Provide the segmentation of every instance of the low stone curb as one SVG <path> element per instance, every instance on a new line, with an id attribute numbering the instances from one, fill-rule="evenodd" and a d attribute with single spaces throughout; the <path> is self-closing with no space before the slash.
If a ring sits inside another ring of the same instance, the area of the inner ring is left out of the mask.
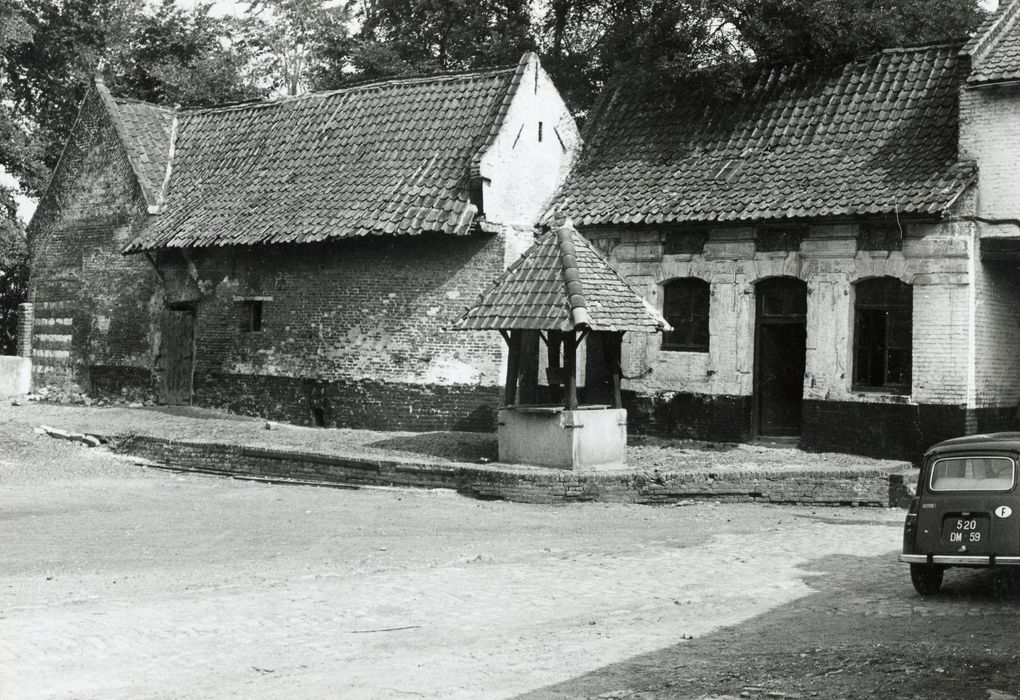
<path id="1" fill-rule="evenodd" d="M 213 442 L 174 440 L 150 436 L 135 435 L 106 437 L 115 452 L 133 455 L 173 469 L 268 480 L 340 486 L 390 486 L 452 489 L 471 497 L 529 503 L 557 503 L 590 501 L 650 504 L 669 504 L 697 500 L 789 504 L 886 506 L 901 505 L 909 495 L 910 474 L 874 468 L 822 470 L 814 469 L 795 470 L 741 469 L 713 471 L 675 470 L 629 470 L 609 472 L 574 472 L 504 464 L 481 465 L 381 459 L 367 456 L 348 456 Z"/>

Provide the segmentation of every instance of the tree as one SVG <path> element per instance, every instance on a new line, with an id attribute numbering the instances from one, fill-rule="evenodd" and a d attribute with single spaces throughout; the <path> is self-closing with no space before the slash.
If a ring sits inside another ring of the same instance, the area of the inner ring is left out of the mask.
<path id="1" fill-rule="evenodd" d="M 265 90 L 258 87 L 249 70 L 250 52 L 244 41 L 230 40 L 237 32 L 236 22 L 210 17 L 211 4 L 199 4 L 189 11 L 182 10 L 173 0 L 163 0 L 153 14 L 140 16 L 131 38 L 124 44 L 114 48 L 108 61 L 107 82 L 115 93 L 163 105 L 200 106 L 251 99 L 264 96 Z"/>
<path id="2" fill-rule="evenodd" d="M 543 18 L 541 39 L 547 64 L 572 108 L 583 114 L 601 88 L 610 78 L 659 87 L 712 67 L 708 89 L 726 90 L 754 60 L 770 62 L 808 61 L 837 64 L 865 56 L 885 47 L 959 38 L 973 30 L 984 16 L 976 0 L 718 0 L 550 0 Z"/>
<path id="3" fill-rule="evenodd" d="M 352 63 L 359 75 L 368 78 L 498 66 L 515 63 L 525 51 L 534 49 L 537 45 L 531 30 L 531 17 L 527 0 L 364 0 L 361 16 L 362 25 L 352 47 Z"/>
<path id="4" fill-rule="evenodd" d="M 728 0 L 720 5 L 720 16 L 733 25 L 752 52 L 762 60 L 787 62 L 803 60 L 843 63 L 887 47 L 961 38 L 976 28 L 985 15 L 976 0 L 844 0 Z"/>
<path id="5" fill-rule="evenodd" d="M 14 0 L 31 39 L 8 49 L 5 70 L 5 97 L 16 115 L 30 125 L 31 130 L 43 145 L 43 162 L 48 169 L 55 165 L 74 120 L 79 105 L 93 79 L 96 67 L 111 47 L 126 43 L 139 17 L 138 4 L 132 0 Z M 38 196 L 46 178 L 41 182 L 21 182 L 26 193 Z"/>
<path id="6" fill-rule="evenodd" d="M 333 87 L 342 82 L 349 56 L 350 40 L 348 28 L 352 15 L 351 2 L 330 2 L 326 0 L 248 0 L 243 26 L 245 39 L 252 48 L 260 73 L 269 77 L 272 87 L 289 95 L 295 95 L 310 89 L 323 89 Z"/>
<path id="7" fill-rule="evenodd" d="M 17 306 L 26 300 L 29 270 L 27 249 L 23 228 L 10 209 L 13 201 L 6 201 L 3 214 L 0 218 L 0 355 L 14 354 L 16 348 Z"/>

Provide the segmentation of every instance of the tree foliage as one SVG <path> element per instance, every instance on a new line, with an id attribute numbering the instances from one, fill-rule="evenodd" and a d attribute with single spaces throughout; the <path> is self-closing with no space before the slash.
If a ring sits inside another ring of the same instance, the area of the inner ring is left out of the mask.
<path id="1" fill-rule="evenodd" d="M 256 98 L 265 94 L 265 89 L 258 85 L 251 66 L 253 50 L 244 42 L 233 38 L 239 34 L 236 20 L 210 17 L 211 5 L 198 5 L 189 11 L 182 10 L 173 0 L 163 0 L 153 14 L 142 14 L 136 19 L 132 36 L 112 51 L 107 63 L 107 81 L 115 93 L 163 105 L 201 106 Z"/>
<path id="2" fill-rule="evenodd" d="M 0 355 L 14 354 L 16 341 L 17 310 L 19 304 L 26 301 L 29 269 L 27 248 L 22 226 L 12 214 L 0 219 Z"/>
<path id="3" fill-rule="evenodd" d="M 246 40 L 251 47 L 261 74 L 267 78 L 274 89 L 292 95 L 311 89 L 322 89 L 341 83 L 340 77 L 349 59 L 351 38 L 348 29 L 352 19 L 352 8 L 349 0 L 338 2 L 326 0 L 248 0 L 243 21 L 241 25 Z"/>
<path id="4" fill-rule="evenodd" d="M 836 64 L 864 56 L 886 47 L 958 38 L 973 30 L 984 16 L 977 0 L 738 0 L 549 0 L 541 25 L 544 60 L 574 108 L 584 111 L 604 83 L 611 78 L 662 86 L 710 65 L 716 68 L 713 74 L 736 79 L 752 60 L 771 62 L 809 61 Z M 714 79 L 710 86 L 725 90 L 727 80 Z"/>
<path id="5" fill-rule="evenodd" d="M 352 65 L 356 73 L 364 78 L 467 69 L 512 64 L 518 60 L 523 52 L 536 48 L 528 2 L 523 0 L 364 0 L 360 14 L 361 28 L 354 40 L 352 50 Z"/>

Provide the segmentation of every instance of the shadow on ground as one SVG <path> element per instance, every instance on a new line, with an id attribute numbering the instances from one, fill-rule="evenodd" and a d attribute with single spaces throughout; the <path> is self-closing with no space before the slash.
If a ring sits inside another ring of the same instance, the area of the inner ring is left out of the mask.
<path id="1" fill-rule="evenodd" d="M 430 432 L 390 437 L 365 444 L 366 447 L 393 450 L 442 458 L 452 461 L 473 462 L 489 462 L 496 461 L 498 457 L 496 434 L 441 432 Z"/>
<path id="2" fill-rule="evenodd" d="M 1020 635 L 1020 572 L 1009 570 L 948 570 L 942 594 L 922 599 L 911 588 L 907 566 L 896 563 L 894 552 L 880 557 L 830 557 L 812 563 L 804 579 L 817 592 L 738 625 L 600 669 L 568 681 L 526 694 L 524 698 L 627 698 L 632 700 L 662 698 L 942 698 L 955 700 L 1001 698 L 1020 695 L 1017 640 Z"/>

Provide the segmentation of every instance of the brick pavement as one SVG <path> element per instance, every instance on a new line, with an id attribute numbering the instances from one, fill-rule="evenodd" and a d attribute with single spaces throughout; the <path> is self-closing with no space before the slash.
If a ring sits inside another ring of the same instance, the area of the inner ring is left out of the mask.
<path id="1" fill-rule="evenodd" d="M 0 426 L 0 437 L 18 449 L 0 453 L 0 476 L 4 484 L 0 556 L 4 595 L 0 631 L 0 688 L 18 698 L 305 697 L 507 697 L 541 687 L 759 615 L 812 591 L 812 561 L 830 555 L 893 556 L 899 543 L 900 510 L 820 510 L 732 504 L 658 508 L 605 504 L 553 507 L 467 500 L 447 491 L 376 489 L 351 490 L 271 485 L 143 470 L 114 455 L 36 436 L 12 425 Z"/>

